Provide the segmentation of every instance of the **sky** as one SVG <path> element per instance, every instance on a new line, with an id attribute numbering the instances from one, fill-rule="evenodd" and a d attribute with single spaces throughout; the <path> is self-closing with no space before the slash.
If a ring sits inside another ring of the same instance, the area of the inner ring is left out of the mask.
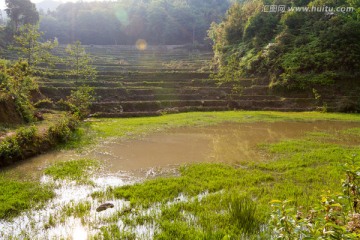
<path id="1" fill-rule="evenodd" d="M 0 9 L 4 9 L 6 8 L 5 1 L 6 0 L 0 0 Z M 63 2 L 61 3 L 70 2 L 76 2 L 81 0 L 55 0 L 58 2 Z M 45 0 L 31 0 L 31 2 L 36 3 L 42 2 Z M 96 1 L 94 0 L 83 0 L 81 1 L 87 2 Z M 105 1 L 103 0 L 95 0 L 98 1 Z"/>

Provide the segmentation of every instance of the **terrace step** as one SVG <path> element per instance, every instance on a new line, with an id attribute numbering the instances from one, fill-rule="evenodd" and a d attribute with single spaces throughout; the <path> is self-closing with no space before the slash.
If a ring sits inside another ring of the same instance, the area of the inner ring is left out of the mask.
<path id="1" fill-rule="evenodd" d="M 94 56 L 93 66 L 99 70 L 97 80 L 84 82 L 94 88 L 97 98 L 92 107 L 92 113 L 102 117 L 124 117 L 155 116 L 170 112 L 199 111 L 218 111 L 239 109 L 252 110 L 299 111 L 315 110 L 321 103 L 315 100 L 313 93 L 273 93 L 269 87 L 269 80 L 265 78 L 243 78 L 230 82 L 219 84 L 211 78 L 210 63 L 213 56 L 212 52 L 195 52 L 177 48 L 172 46 L 155 47 L 151 46 L 144 51 L 139 51 L 135 48 L 130 46 L 87 46 L 86 51 Z M 65 99 L 71 92 L 84 83 L 76 83 L 75 79 L 64 79 L 63 74 L 66 69 L 65 64 L 57 64 L 57 70 L 50 76 L 44 77 L 40 84 L 40 91 L 55 102 L 61 99 Z M 323 101 L 327 103 L 328 109 L 337 109 L 339 104 L 339 98 L 333 97 L 332 93 L 327 94 L 321 93 Z M 63 54 L 65 46 L 61 46 L 57 51 L 59 55 Z M 340 100 L 344 102 L 353 100 L 344 98 Z"/>
<path id="2" fill-rule="evenodd" d="M 308 109 L 308 106 L 313 105 L 314 99 L 285 99 L 283 100 L 179 100 L 157 101 L 130 101 L 108 102 L 101 102 L 93 103 L 91 109 L 91 113 L 105 112 L 112 113 L 135 112 L 139 112 L 158 111 L 163 109 L 186 108 L 211 108 L 236 109 L 252 110 L 271 109 L 285 109 L 289 108 L 300 109 Z"/>

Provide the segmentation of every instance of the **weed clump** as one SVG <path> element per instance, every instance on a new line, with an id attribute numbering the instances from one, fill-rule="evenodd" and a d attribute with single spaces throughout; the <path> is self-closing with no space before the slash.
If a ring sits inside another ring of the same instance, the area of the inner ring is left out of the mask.
<path id="1" fill-rule="evenodd" d="M 257 204 L 252 200 L 248 197 L 240 196 L 235 196 L 230 201 L 228 209 L 231 219 L 244 234 L 248 235 L 256 233 L 260 230 L 260 226 L 261 222 L 258 215 L 257 210 Z"/>
<path id="2" fill-rule="evenodd" d="M 99 166 L 99 162 L 94 160 L 88 159 L 82 159 L 78 160 L 74 160 L 63 162 L 59 162 L 49 167 L 45 170 L 45 174 L 51 176 L 56 180 L 60 179 L 61 180 L 66 180 L 75 181 L 81 183 L 89 183 L 89 177 L 93 171 L 95 171 Z"/>

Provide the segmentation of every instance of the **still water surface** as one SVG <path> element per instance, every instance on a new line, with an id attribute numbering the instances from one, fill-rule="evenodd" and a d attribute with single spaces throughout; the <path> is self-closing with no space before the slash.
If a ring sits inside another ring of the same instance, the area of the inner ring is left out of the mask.
<path id="1" fill-rule="evenodd" d="M 21 163 L 10 169 L 22 175 L 41 174 L 42 170 L 55 162 L 72 159 L 89 158 L 98 160 L 104 164 L 104 171 L 112 174 L 128 172 L 142 177 L 150 169 L 174 167 L 183 164 L 202 162 L 219 162 L 238 163 L 244 161 L 263 161 L 265 157 L 257 147 L 260 144 L 277 142 L 277 141 L 305 136 L 307 132 L 316 131 L 337 131 L 355 127 L 360 127 L 359 123 L 333 121 L 317 121 L 315 122 L 287 122 L 265 123 L 248 123 L 244 124 L 234 123 L 225 123 L 211 126 L 197 127 L 186 127 L 173 129 L 162 132 L 154 133 L 142 138 L 133 140 L 114 139 L 106 141 L 83 152 L 71 151 L 61 151 L 51 152 L 31 159 Z"/>

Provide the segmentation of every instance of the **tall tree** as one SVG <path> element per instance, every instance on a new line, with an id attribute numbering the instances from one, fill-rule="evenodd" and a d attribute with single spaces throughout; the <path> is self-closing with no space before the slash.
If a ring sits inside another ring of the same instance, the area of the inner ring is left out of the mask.
<path id="1" fill-rule="evenodd" d="M 28 24 L 36 24 L 39 20 L 39 13 L 37 12 L 35 4 L 34 4 L 29 0 L 5 0 L 6 5 L 7 7 L 5 10 L 7 14 L 10 18 L 10 24 L 15 32 L 18 30 L 21 25 Z"/>
<path id="2" fill-rule="evenodd" d="M 91 61 L 89 54 L 87 54 L 83 46 L 82 46 L 80 41 L 77 41 L 73 44 L 69 44 L 66 49 L 66 52 L 68 55 L 67 65 L 70 67 L 70 76 L 76 77 L 75 78 L 77 82 L 80 78 L 81 78 L 85 80 L 90 79 L 94 79 L 96 76 L 96 70 L 90 65 Z"/>
<path id="3" fill-rule="evenodd" d="M 52 49 L 58 45 L 58 43 L 56 39 L 53 41 L 40 42 L 40 37 L 44 34 L 41 32 L 39 32 L 39 25 L 34 25 L 26 24 L 19 28 L 18 34 L 14 36 L 15 44 L 12 49 L 16 50 L 27 62 L 31 70 L 39 64 L 44 64 L 51 65 L 52 61 L 54 57 L 50 52 Z"/>

